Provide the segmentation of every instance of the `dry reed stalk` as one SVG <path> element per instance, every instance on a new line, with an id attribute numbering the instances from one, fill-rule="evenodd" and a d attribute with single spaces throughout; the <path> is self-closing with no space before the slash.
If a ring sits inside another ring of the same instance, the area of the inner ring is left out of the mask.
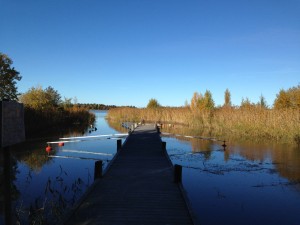
<path id="1" fill-rule="evenodd" d="M 265 109 L 254 107 L 246 109 L 234 108 L 220 108 L 212 110 L 202 111 L 196 111 L 186 107 L 184 108 L 162 108 L 153 109 L 121 108 L 111 109 L 108 113 L 108 118 L 119 121 L 128 121 L 139 122 L 143 120 L 150 122 L 159 122 L 167 124 L 182 124 L 188 126 L 193 129 L 208 130 L 214 134 L 223 136 L 232 135 L 238 137 L 242 137 L 264 139 L 277 140 L 289 142 L 293 141 L 294 137 L 300 134 L 300 110 L 290 109 L 283 110 Z"/>

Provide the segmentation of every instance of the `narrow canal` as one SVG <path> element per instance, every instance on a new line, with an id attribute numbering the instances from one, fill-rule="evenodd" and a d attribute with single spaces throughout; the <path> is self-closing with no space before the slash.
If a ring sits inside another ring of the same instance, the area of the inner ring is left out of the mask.
<path id="1" fill-rule="evenodd" d="M 300 217 L 299 211 L 300 207 L 300 150 L 297 146 L 285 144 L 244 142 L 229 142 L 225 152 L 219 142 L 171 135 L 181 131 L 168 129 L 169 135 L 162 135 L 162 139 L 167 142 L 167 150 L 172 162 L 183 166 L 183 185 L 193 210 L 200 223 L 204 225 L 227 224 L 274 224 L 299 225 Z M 15 146 L 11 148 L 13 171 L 12 175 L 13 211 L 16 220 L 23 224 L 52 224 L 59 220 L 63 215 L 83 194 L 93 181 L 95 161 L 100 159 L 104 161 L 104 167 L 110 161 L 116 152 L 116 140 L 108 138 L 66 143 L 62 148 L 53 144 L 53 149 L 49 154 L 45 151 L 46 141 L 56 141 L 60 136 L 56 136 L 28 142 Z M 106 111 L 94 111 L 96 118 L 95 126 L 97 130 L 88 128 L 80 132 L 70 131 L 62 137 L 83 136 L 94 136 L 104 134 L 126 133 L 119 124 L 114 125 L 105 120 Z M 0 224 L 4 224 L 3 192 L 0 188 Z M 2 171 L 2 165 L 0 165 L 0 176 L 3 176 Z"/>

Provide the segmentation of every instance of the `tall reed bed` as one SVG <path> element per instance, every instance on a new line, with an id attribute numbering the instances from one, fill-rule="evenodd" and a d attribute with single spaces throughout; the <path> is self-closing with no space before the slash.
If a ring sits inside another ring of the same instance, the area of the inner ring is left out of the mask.
<path id="1" fill-rule="evenodd" d="M 204 111 L 197 110 L 193 110 L 187 107 L 183 108 L 167 108 L 161 107 L 154 109 L 149 109 L 145 108 L 141 109 L 133 108 L 118 108 L 109 110 L 108 115 L 108 119 L 119 121 L 130 121 L 139 122 L 143 120 L 147 122 L 160 122 L 164 124 L 181 124 L 187 126 L 192 130 L 199 129 L 197 130 L 205 131 L 217 136 L 228 137 L 233 136 L 237 138 L 248 138 L 276 140 L 284 142 L 292 142 L 296 136 L 300 134 L 300 110 L 292 109 L 281 110 L 267 109 L 263 109 L 258 107 L 244 108 L 235 108 L 227 107 Z"/>
<path id="2" fill-rule="evenodd" d="M 90 124 L 93 124 L 95 120 L 95 115 L 91 113 L 87 110 L 82 108 L 75 107 L 67 108 L 58 108 L 38 109 L 34 109 L 29 107 L 25 107 L 24 118 L 25 122 L 26 136 L 30 136 L 34 135 L 38 133 L 45 133 L 52 130 L 57 129 L 62 130 L 65 128 L 72 126 L 76 126 L 85 127 Z"/>

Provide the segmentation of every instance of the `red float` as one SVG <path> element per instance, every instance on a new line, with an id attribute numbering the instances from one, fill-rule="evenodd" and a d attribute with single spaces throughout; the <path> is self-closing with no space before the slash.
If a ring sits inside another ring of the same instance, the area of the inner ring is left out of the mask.
<path id="1" fill-rule="evenodd" d="M 57 143 L 59 144 L 57 145 L 61 147 L 65 145 L 64 144 L 63 142 L 59 142 L 61 143 Z"/>
<path id="2" fill-rule="evenodd" d="M 51 152 L 52 148 L 51 146 L 47 146 L 46 148 L 46 152 L 49 153 Z"/>

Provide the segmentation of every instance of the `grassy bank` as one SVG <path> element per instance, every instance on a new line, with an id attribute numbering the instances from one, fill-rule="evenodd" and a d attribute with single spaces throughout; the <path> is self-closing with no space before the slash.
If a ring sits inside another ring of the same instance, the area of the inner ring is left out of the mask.
<path id="1" fill-rule="evenodd" d="M 34 109 L 29 107 L 25 107 L 24 115 L 26 136 L 30 137 L 34 136 L 38 134 L 45 134 L 52 131 L 62 131 L 67 128 L 73 127 L 77 127 L 79 129 L 85 129 L 89 125 L 94 123 L 95 119 L 95 115 L 91 113 L 87 110 L 82 108 L 73 107 L 64 109 L 65 108 L 52 108 L 44 110 L 40 109 Z"/>
<path id="2" fill-rule="evenodd" d="M 181 124 L 192 130 L 196 130 L 200 133 L 209 133 L 212 135 L 222 137 L 231 137 L 247 139 L 256 139 L 261 140 L 263 139 L 274 140 L 282 142 L 293 142 L 296 136 L 300 134 L 300 110 L 292 109 L 281 110 L 267 109 L 263 109 L 258 107 L 248 108 L 232 108 L 228 107 L 205 111 L 193 110 L 187 107 L 185 108 L 167 108 L 161 107 L 154 109 L 118 108 L 109 110 L 108 115 L 108 119 L 119 121 L 132 121 L 139 122 L 143 120 L 151 122 L 160 122 L 164 124 Z"/>

